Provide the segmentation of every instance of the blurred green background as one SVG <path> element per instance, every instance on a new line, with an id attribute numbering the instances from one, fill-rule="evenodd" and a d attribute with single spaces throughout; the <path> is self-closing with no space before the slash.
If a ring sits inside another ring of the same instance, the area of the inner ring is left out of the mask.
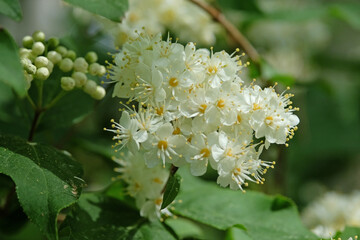
<path id="1" fill-rule="evenodd" d="M 272 194 L 281 193 L 291 198 L 298 204 L 300 209 L 326 191 L 333 190 L 346 193 L 360 188 L 360 11 L 360 2 L 340 0 L 251 0 L 241 1 L 231 0 L 219 1 L 210 2 L 223 11 L 225 15 L 251 42 L 264 60 L 261 66 L 252 65 L 241 75 L 246 81 L 256 77 L 259 85 L 266 86 L 279 82 L 278 91 L 282 91 L 288 85 L 292 86 L 290 92 L 294 93 L 293 105 L 301 108 L 298 114 L 301 121 L 295 137 L 290 143 L 288 148 L 273 146 L 261 156 L 263 160 L 278 162 L 273 170 L 269 171 L 264 185 L 254 185 L 250 184 L 250 188 Z M 49 117 L 40 128 L 35 140 L 51 143 L 60 148 L 68 151 L 84 166 L 87 185 L 86 191 L 94 191 L 102 189 L 109 185 L 115 174 L 112 169 L 116 166 L 111 160 L 111 135 L 103 131 L 103 127 L 109 127 L 110 118 L 119 118 L 118 99 L 111 98 L 111 86 L 108 86 L 108 94 L 104 100 L 98 103 L 84 99 L 79 106 L 71 105 L 78 99 L 76 95 L 63 105 L 80 109 L 85 113 L 70 128 L 68 124 L 57 125 L 53 118 Z M 79 56 L 92 49 L 99 54 L 101 64 L 110 59 L 108 52 L 115 52 L 111 38 L 102 29 L 95 19 L 88 16 L 75 14 L 72 8 L 59 1 L 51 0 L 22 0 L 21 4 L 23 9 L 24 19 L 18 23 L 0 16 L 0 26 L 7 28 L 19 44 L 23 36 L 32 34 L 34 30 L 43 30 L 48 37 L 55 36 L 60 38 L 62 43 L 76 51 Z M 12 94 L 6 86 L 0 84 L 0 125 L 4 132 L 22 135 L 26 138 L 29 130 L 30 120 L 20 114 L 20 110 L 15 106 Z M 224 49 L 231 53 L 238 46 L 227 37 L 224 31 L 219 32 L 214 50 Z M 30 234 L 37 240 L 39 232 L 31 225 L 27 225 L 19 236 L 7 237 L 7 239 L 29 239 Z M 6 127 L 12 121 L 19 121 L 16 129 Z M 217 177 L 210 172 L 203 178 L 213 180 Z M 91 114 L 85 114 L 92 109 Z"/>

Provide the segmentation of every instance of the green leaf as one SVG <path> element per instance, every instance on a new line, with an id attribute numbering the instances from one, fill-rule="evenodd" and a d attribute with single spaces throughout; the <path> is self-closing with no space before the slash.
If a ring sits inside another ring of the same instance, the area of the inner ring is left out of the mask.
<path id="1" fill-rule="evenodd" d="M 227 231 L 226 240 L 253 240 L 253 238 L 252 238 L 246 233 L 246 229 L 244 229 L 240 228 L 236 226 L 231 228 Z"/>
<path id="2" fill-rule="evenodd" d="M 20 56 L 19 58 L 18 48 L 15 42 L 9 33 L 4 29 L 0 27 L 0 51 L 1 55 L 0 60 L 0 80 L 6 84 L 12 87 L 19 96 L 23 97 L 26 93 L 26 82 L 24 78 L 23 70 L 20 61 Z M 1 10 L 1 4 L 0 7 Z"/>
<path id="3" fill-rule="evenodd" d="M 39 130 L 43 129 L 45 130 L 57 128 L 66 128 L 70 126 L 78 123 L 84 119 L 93 109 L 95 100 L 93 99 L 87 94 L 80 90 L 75 90 L 70 92 L 66 95 L 50 109 L 44 113 L 44 115 L 39 126 Z"/>
<path id="4" fill-rule="evenodd" d="M 355 29 L 359 30 L 360 28 L 360 4 L 336 4 L 329 7 L 329 11 L 330 15 L 342 20 L 347 23 Z"/>
<path id="5" fill-rule="evenodd" d="M 22 12 L 19 0 L 0 0 L 0 13 L 5 15 L 11 18 L 16 21 L 20 21 L 22 18 Z"/>
<path id="6" fill-rule="evenodd" d="M 266 61 L 263 58 L 260 64 L 260 68 L 261 76 L 266 80 L 274 83 L 277 82 L 282 84 L 285 86 L 292 86 L 295 82 L 295 78 L 292 76 L 285 74 L 280 73 L 272 66 Z"/>
<path id="7" fill-rule="evenodd" d="M 345 231 L 340 232 L 335 235 L 335 239 L 342 238 L 340 239 L 346 240 L 351 237 L 355 240 L 354 236 L 360 236 L 360 228 L 358 227 L 347 227 L 343 230 Z"/>
<path id="8" fill-rule="evenodd" d="M 40 229 L 49 239 L 57 239 L 57 225 L 56 227 L 57 216 L 60 210 L 74 203 L 80 195 L 83 184 L 83 180 L 79 177 L 83 175 L 81 166 L 66 154 L 52 147 L 36 143 L 30 143 L 18 137 L 4 136 L 0 136 L 0 173 L 4 173 L 12 178 L 16 185 L 16 190 L 19 201 L 24 211 L 28 216 Z"/>
<path id="9" fill-rule="evenodd" d="M 73 5 L 84 9 L 95 14 L 100 15 L 113 21 L 117 22 L 121 22 L 121 18 L 123 17 L 125 13 L 128 9 L 128 0 L 63 0 Z"/>
<path id="10" fill-rule="evenodd" d="M 170 204 L 171 204 L 178 194 L 180 189 L 181 178 L 182 177 L 177 174 L 173 174 L 175 175 L 170 175 L 170 176 L 165 187 L 164 195 L 163 200 L 161 207 L 161 209 L 165 208 L 166 207 Z"/>
<path id="11" fill-rule="evenodd" d="M 110 239 L 114 240 L 139 239 L 150 240 L 155 239 L 172 240 L 174 238 L 164 227 L 160 222 L 149 223 L 144 219 L 139 216 L 139 212 L 126 206 L 125 204 L 118 200 L 104 195 L 91 193 L 93 194 L 83 194 L 77 204 L 73 206 L 65 221 L 62 225 L 60 232 L 60 239 L 68 240 L 97 239 Z"/>
<path id="12" fill-rule="evenodd" d="M 183 218 L 168 218 L 165 223 L 167 225 L 173 229 L 177 236 L 181 239 L 187 238 L 206 239 L 204 236 L 204 233 L 200 226 L 193 222 L 193 221 Z"/>
<path id="13" fill-rule="evenodd" d="M 256 192 L 249 191 L 245 193 L 221 188 L 215 184 L 207 183 L 189 176 L 184 179 L 184 185 L 194 185 L 190 188 L 184 189 L 177 198 L 183 201 L 174 205 L 174 213 L 179 215 L 208 225 L 221 230 L 227 230 L 235 226 L 244 229 L 242 233 L 246 235 L 252 240 L 258 239 L 267 240 L 271 240 L 275 239 L 280 240 L 314 240 L 318 238 L 304 227 L 301 222 L 296 207 L 292 202 L 283 197 L 275 197 Z"/>

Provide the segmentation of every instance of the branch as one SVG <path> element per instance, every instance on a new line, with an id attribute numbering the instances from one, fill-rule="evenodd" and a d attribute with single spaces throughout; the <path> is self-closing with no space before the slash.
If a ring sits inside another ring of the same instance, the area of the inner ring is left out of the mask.
<path id="1" fill-rule="evenodd" d="M 225 29 L 228 33 L 231 38 L 242 48 L 249 57 L 255 64 L 259 64 L 260 60 L 260 56 L 256 50 L 247 39 L 232 23 L 228 21 L 222 13 L 218 10 L 205 2 L 201 0 L 189 0 L 204 10 L 212 16 L 214 20 L 221 24 Z"/>

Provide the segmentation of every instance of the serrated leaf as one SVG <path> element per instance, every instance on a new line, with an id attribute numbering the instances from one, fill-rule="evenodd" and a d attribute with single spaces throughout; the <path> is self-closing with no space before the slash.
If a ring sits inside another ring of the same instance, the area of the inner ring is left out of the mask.
<path id="1" fill-rule="evenodd" d="M 0 62 L 0 80 L 6 84 L 12 87 L 19 96 L 23 97 L 26 93 L 26 82 L 24 78 L 23 70 L 20 61 L 20 56 L 19 58 L 18 48 L 15 42 L 9 33 L 4 29 L 0 27 L 0 55 L 1 53 Z M 0 8 L 1 10 L 1 5 Z"/>
<path id="2" fill-rule="evenodd" d="M 73 5 L 84 9 L 95 14 L 102 16 L 116 22 L 121 22 L 121 18 L 123 17 L 125 13 L 128 9 L 128 0 L 63 0 Z"/>
<path id="3" fill-rule="evenodd" d="M 273 197 L 257 192 L 248 191 L 244 193 L 221 188 L 215 184 L 207 183 L 189 176 L 184 179 L 184 186 L 189 184 L 195 186 L 184 190 L 177 197 L 183 201 L 180 203 L 175 203 L 174 208 L 174 213 L 179 215 L 208 225 L 221 230 L 227 230 L 235 226 L 243 228 L 244 233 L 252 240 L 258 239 L 267 240 L 271 240 L 275 239 L 280 240 L 315 240 L 318 238 L 304 227 L 301 222 L 296 207 L 289 201 L 284 198 Z"/>
<path id="4" fill-rule="evenodd" d="M 22 18 L 22 12 L 19 0 L 0 0 L 0 13 L 5 15 L 11 18 L 16 21 L 20 21 Z"/>
<path id="5" fill-rule="evenodd" d="M 19 201 L 24 211 L 28 216 L 40 229 L 48 239 L 57 239 L 57 225 L 56 227 L 57 216 L 60 210 L 74 203 L 80 195 L 83 183 L 81 177 L 83 173 L 80 165 L 69 156 L 59 151 L 52 147 L 35 143 L 30 143 L 18 137 L 6 136 L 0 136 L 0 173 L 4 173 L 12 178 L 16 185 L 16 190 Z"/>
<path id="6" fill-rule="evenodd" d="M 163 200 L 161 207 L 161 209 L 165 208 L 166 207 L 170 204 L 171 204 L 178 194 L 180 190 L 181 176 L 177 175 L 179 174 L 173 174 L 175 175 L 170 175 L 170 176 L 165 187 L 164 195 Z"/>
<path id="7" fill-rule="evenodd" d="M 141 218 L 138 211 L 130 208 L 117 199 L 100 194 L 83 194 L 77 204 L 73 206 L 65 221 L 62 225 L 60 232 L 60 239 L 68 240 L 103 239 L 122 240 L 139 239 L 150 240 L 155 239 L 172 240 L 174 238 L 164 227 L 160 222 L 149 223 L 146 219 Z"/>

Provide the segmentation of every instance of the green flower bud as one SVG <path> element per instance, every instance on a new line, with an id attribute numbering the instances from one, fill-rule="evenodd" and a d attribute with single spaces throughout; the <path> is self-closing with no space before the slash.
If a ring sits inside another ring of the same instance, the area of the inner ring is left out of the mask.
<path id="1" fill-rule="evenodd" d="M 38 68 L 36 72 L 35 77 L 40 80 L 45 80 L 49 77 L 50 73 L 48 69 L 45 67 L 40 67 L 42 68 Z"/>
<path id="2" fill-rule="evenodd" d="M 36 57 L 34 62 L 36 67 L 38 68 L 45 67 L 47 66 L 49 61 L 46 57 L 42 56 L 38 56 L 40 57 Z"/>
<path id="3" fill-rule="evenodd" d="M 75 81 L 75 85 L 76 87 L 80 87 L 84 86 L 87 80 L 87 77 L 85 73 L 81 72 L 75 72 L 72 75 L 72 77 Z"/>
<path id="4" fill-rule="evenodd" d="M 56 48 L 56 52 L 58 52 L 62 57 L 66 57 L 64 56 L 66 55 L 68 50 L 63 46 L 59 46 Z"/>
<path id="5" fill-rule="evenodd" d="M 66 54 L 65 53 L 65 57 L 72 59 L 70 60 L 75 60 L 76 56 L 76 55 L 75 51 L 71 50 L 68 50 Z"/>
<path id="6" fill-rule="evenodd" d="M 45 34 L 43 32 L 39 31 L 35 31 L 32 36 L 34 40 L 34 41 L 43 42 L 45 41 Z"/>
<path id="7" fill-rule="evenodd" d="M 49 51 L 47 55 L 47 57 L 53 64 L 57 64 L 58 63 L 62 60 L 62 56 L 60 55 L 61 54 L 55 51 Z"/>
<path id="8" fill-rule="evenodd" d="M 60 43 L 58 38 L 52 37 L 54 38 L 50 38 L 48 41 L 48 48 L 51 49 L 55 49 L 59 44 Z"/>
<path id="9" fill-rule="evenodd" d="M 100 66 L 100 70 L 99 68 L 98 76 L 104 76 L 102 75 L 106 74 L 106 70 L 105 66 L 101 65 Z"/>
<path id="10" fill-rule="evenodd" d="M 20 48 L 19 50 L 19 54 L 21 58 L 29 58 L 30 54 L 31 54 L 31 50 L 26 48 Z"/>
<path id="11" fill-rule="evenodd" d="M 85 84 L 83 89 L 85 93 L 89 94 L 90 95 L 94 94 L 94 93 L 96 90 L 97 85 L 95 81 L 91 80 L 87 80 L 87 82 Z"/>
<path id="12" fill-rule="evenodd" d="M 54 64 L 50 61 L 49 60 L 47 65 L 48 66 L 46 66 L 50 73 L 51 74 L 53 70 Z"/>
<path id="13" fill-rule="evenodd" d="M 75 86 L 75 82 L 73 78 L 69 77 L 62 77 L 61 80 L 61 86 L 63 90 L 67 91 L 71 91 Z"/>
<path id="14" fill-rule="evenodd" d="M 89 68 L 89 72 L 90 74 L 95 76 L 99 74 L 100 69 L 101 65 L 97 63 L 94 63 L 90 64 Z"/>
<path id="15" fill-rule="evenodd" d="M 22 41 L 23 46 L 28 49 L 31 49 L 34 42 L 33 38 L 30 36 L 25 36 Z"/>
<path id="16" fill-rule="evenodd" d="M 35 74 L 37 69 L 35 65 L 33 65 L 31 61 L 29 59 L 25 58 L 21 58 L 21 60 L 20 60 L 24 70 L 29 74 Z"/>
<path id="17" fill-rule="evenodd" d="M 88 66 L 88 64 L 84 58 L 80 57 L 78 58 L 74 61 L 74 70 L 76 71 L 83 72 L 87 72 Z"/>
<path id="18" fill-rule="evenodd" d="M 63 58 L 65 59 L 62 59 L 59 65 L 60 70 L 64 72 L 68 72 L 71 71 L 74 65 L 73 61 L 72 60 L 68 58 Z"/>
<path id="19" fill-rule="evenodd" d="M 33 75 L 29 74 L 24 70 L 24 75 L 26 83 L 26 90 L 28 90 L 31 86 L 31 82 L 33 79 Z"/>
<path id="20" fill-rule="evenodd" d="M 45 47 L 43 43 L 41 42 L 35 42 L 32 47 L 32 53 L 37 56 L 41 55 L 45 51 Z"/>
<path id="21" fill-rule="evenodd" d="M 94 99 L 99 100 L 103 99 L 105 97 L 106 93 L 105 89 L 101 86 L 97 86 L 96 89 L 91 95 Z"/>
<path id="22" fill-rule="evenodd" d="M 93 63 L 97 62 L 98 58 L 97 54 L 95 52 L 91 51 L 87 53 L 85 57 L 86 61 L 89 63 Z"/>

